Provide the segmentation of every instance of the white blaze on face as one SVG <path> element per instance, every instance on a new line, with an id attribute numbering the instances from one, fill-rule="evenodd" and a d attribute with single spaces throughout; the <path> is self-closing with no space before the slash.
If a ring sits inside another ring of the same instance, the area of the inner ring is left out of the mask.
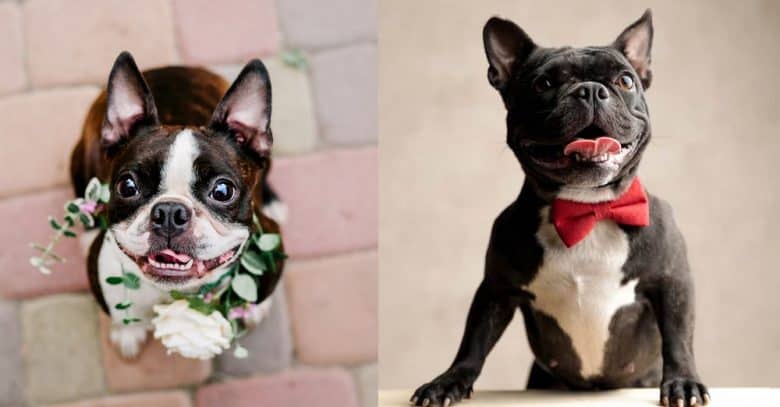
<path id="1" fill-rule="evenodd" d="M 178 134 L 170 148 L 162 173 L 160 192 L 163 196 L 172 196 L 184 199 L 192 203 L 194 200 L 191 193 L 193 184 L 195 180 L 195 175 L 193 169 L 194 162 L 200 153 L 200 151 L 197 141 L 192 133 L 190 129 L 185 129 Z"/>

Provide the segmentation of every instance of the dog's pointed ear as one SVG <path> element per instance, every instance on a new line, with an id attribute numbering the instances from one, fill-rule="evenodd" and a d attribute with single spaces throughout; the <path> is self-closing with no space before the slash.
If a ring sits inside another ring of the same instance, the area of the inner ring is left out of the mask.
<path id="1" fill-rule="evenodd" d="M 652 73 L 650 69 L 651 55 L 651 51 L 653 36 L 652 14 L 650 9 L 647 9 L 641 17 L 622 32 L 613 44 L 628 60 L 638 75 L 645 89 L 649 88 L 652 78 Z"/>
<path id="2" fill-rule="evenodd" d="M 486 55 L 489 63 L 488 74 L 488 79 L 492 86 L 499 90 L 503 89 L 511 76 L 513 66 L 526 60 L 536 46 L 529 36 L 513 22 L 496 17 L 492 17 L 485 25 L 483 31 L 483 39 Z"/>
<path id="3" fill-rule="evenodd" d="M 140 125 L 155 125 L 159 124 L 156 106 L 150 90 L 130 53 L 125 51 L 117 56 L 109 77 L 107 88 L 106 114 L 101 128 L 101 142 L 104 147 L 112 147 L 131 136 L 135 128 Z"/>
<path id="4" fill-rule="evenodd" d="M 216 130 L 230 132 L 241 146 L 245 147 L 262 157 L 269 156 L 273 140 L 270 124 L 271 112 L 271 87 L 268 73 L 263 63 L 255 58 L 244 67 L 215 110 L 210 123 L 210 127 Z"/>

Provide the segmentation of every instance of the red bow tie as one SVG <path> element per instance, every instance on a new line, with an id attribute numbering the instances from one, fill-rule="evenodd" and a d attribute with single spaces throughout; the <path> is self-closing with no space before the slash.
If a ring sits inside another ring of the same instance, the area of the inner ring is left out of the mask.
<path id="1" fill-rule="evenodd" d="M 649 226 L 649 216 L 648 199 L 642 186 L 636 177 L 628 190 L 615 200 L 599 203 L 584 203 L 560 199 L 556 199 L 552 202 L 550 212 L 552 221 L 558 234 L 567 247 L 572 247 L 585 238 L 595 226 L 597 222 L 603 219 L 610 219 L 620 224 L 635 226 Z"/>

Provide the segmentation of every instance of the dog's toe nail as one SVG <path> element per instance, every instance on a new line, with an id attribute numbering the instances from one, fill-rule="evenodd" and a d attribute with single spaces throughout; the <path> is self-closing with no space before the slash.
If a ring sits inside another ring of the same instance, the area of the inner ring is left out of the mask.
<path id="1" fill-rule="evenodd" d="M 702 395 L 703 399 L 704 404 L 708 404 L 710 401 L 710 395 L 707 393 L 706 392 L 703 396 Z"/>
<path id="2" fill-rule="evenodd" d="M 443 403 L 443 407 L 449 407 L 451 403 L 451 399 L 449 398 L 445 398 Z"/>
<path id="3" fill-rule="evenodd" d="M 430 399 L 427 398 L 423 400 L 422 406 L 424 407 L 428 407 L 430 404 Z"/>
<path id="4" fill-rule="evenodd" d="M 698 400 L 697 399 L 695 396 L 692 396 L 689 401 L 690 406 L 694 406 L 697 405 Z"/>
<path id="5" fill-rule="evenodd" d="M 677 398 L 676 401 L 676 406 L 679 407 L 685 407 L 684 404 L 685 404 L 683 399 L 681 398 Z"/>

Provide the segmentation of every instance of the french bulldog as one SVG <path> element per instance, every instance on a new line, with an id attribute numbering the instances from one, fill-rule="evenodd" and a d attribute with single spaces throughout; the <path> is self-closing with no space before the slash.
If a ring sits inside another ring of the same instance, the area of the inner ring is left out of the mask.
<path id="1" fill-rule="evenodd" d="M 471 396 L 486 357 L 513 318 L 516 308 L 521 310 L 529 343 L 535 357 L 527 383 L 527 389 L 597 390 L 630 387 L 660 387 L 660 402 L 666 406 L 687 406 L 708 402 L 710 395 L 698 376 L 693 354 L 694 295 L 684 242 L 667 203 L 645 191 L 636 176 L 642 153 L 652 136 L 645 94 L 652 80 L 650 65 L 653 28 L 649 9 L 607 46 L 547 48 L 536 45 L 522 29 L 510 21 L 495 17 L 484 25 L 483 38 L 487 57 L 489 83 L 498 91 L 506 109 L 507 141 L 526 175 L 519 197 L 496 218 L 487 250 L 484 277 L 473 298 L 461 344 L 452 364 L 445 372 L 417 389 L 411 399 L 412 405 L 449 405 Z"/>
<path id="2" fill-rule="evenodd" d="M 265 179 L 271 164 L 271 86 L 268 72 L 261 61 L 253 60 L 245 66 L 231 86 L 218 75 L 201 68 L 172 66 L 140 72 L 132 56 L 124 51 L 117 57 L 109 76 L 107 87 L 92 104 L 85 121 L 81 137 L 71 155 L 71 176 L 75 195 L 80 196 L 91 178 L 96 177 L 110 186 L 110 200 L 106 205 L 107 229 L 98 234 L 89 248 L 88 273 L 91 289 L 97 301 L 112 320 L 110 338 L 124 358 L 132 358 L 139 354 L 151 328 L 154 304 L 173 301 L 168 293 L 172 290 L 187 293 L 195 292 L 203 285 L 216 281 L 238 257 L 253 230 L 253 214 L 265 232 L 279 233 L 279 226 L 267 214 L 269 209 L 282 207 Z M 120 275 L 129 271 L 140 277 L 140 289 L 127 291 L 132 316 L 141 319 L 138 323 L 124 324 L 124 311 L 115 308 L 125 295 L 123 286 L 107 284 L 107 277 Z M 275 273 L 264 273 L 258 285 L 258 306 L 250 321 L 258 322 L 270 303 L 268 298 L 282 275 L 281 260 Z"/>

